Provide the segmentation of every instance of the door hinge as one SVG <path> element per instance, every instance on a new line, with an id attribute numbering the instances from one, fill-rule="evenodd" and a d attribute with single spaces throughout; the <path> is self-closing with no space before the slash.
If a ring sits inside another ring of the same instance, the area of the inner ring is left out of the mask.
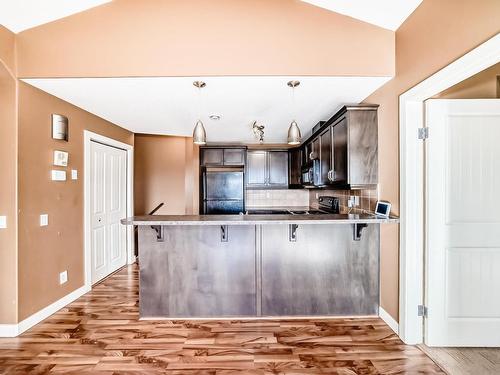
<path id="1" fill-rule="evenodd" d="M 426 306 L 422 305 L 418 305 L 418 316 L 421 317 L 425 317 L 425 319 L 428 315 L 428 308 Z"/>
<path id="2" fill-rule="evenodd" d="M 429 129 L 428 127 L 418 128 L 418 139 L 419 139 L 423 140 L 428 138 L 429 136 Z"/>

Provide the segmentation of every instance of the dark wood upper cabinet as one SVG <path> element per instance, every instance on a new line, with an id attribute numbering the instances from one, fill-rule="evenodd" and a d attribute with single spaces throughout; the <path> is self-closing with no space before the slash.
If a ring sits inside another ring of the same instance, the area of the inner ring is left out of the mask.
<path id="1" fill-rule="evenodd" d="M 320 154 L 320 147 L 321 149 L 320 142 L 320 137 L 318 136 L 312 140 L 312 144 L 311 151 L 309 158 L 311 160 L 315 160 L 319 158 Z"/>
<path id="2" fill-rule="evenodd" d="M 329 182 L 331 184 L 348 184 L 348 148 L 347 119 L 343 118 L 338 123 L 331 127 L 332 131 L 332 138 L 333 142 L 332 147 L 332 170 Z"/>
<path id="3" fill-rule="evenodd" d="M 301 184 L 301 173 L 303 162 L 303 156 L 304 152 L 302 147 L 299 147 L 288 150 L 289 156 L 289 186 L 294 188 L 298 188 L 302 187 Z"/>
<path id="4" fill-rule="evenodd" d="M 378 140 L 377 109 L 372 110 L 352 110 L 347 112 L 348 150 L 348 174 L 347 176 L 348 182 L 351 186 L 362 185 L 372 185 L 378 183 Z"/>
<path id="5" fill-rule="evenodd" d="M 288 187 L 288 151 L 268 151 L 268 183 L 270 186 L 281 187 Z"/>
<path id="6" fill-rule="evenodd" d="M 341 109 L 304 143 L 303 147 L 304 153 L 302 157 L 301 166 L 309 165 L 311 158 L 319 159 L 319 177 L 318 187 L 327 186 L 332 186 L 339 189 L 345 189 L 360 188 L 378 184 L 378 138 L 377 105 L 360 104 L 346 106 Z M 291 172 L 291 176 L 295 173 Z"/>
<path id="7" fill-rule="evenodd" d="M 224 165 L 244 165 L 245 163 L 245 159 L 246 149 L 242 148 L 228 148 L 224 149 Z"/>
<path id="8" fill-rule="evenodd" d="M 216 147 L 204 147 L 200 149 L 200 165 L 207 166 L 241 166 L 245 165 L 246 148 L 242 147 L 238 148 L 234 147 L 230 148 Z"/>
<path id="9" fill-rule="evenodd" d="M 247 179 L 246 184 L 247 188 L 288 188 L 288 151 L 260 150 L 249 150 L 247 153 Z"/>
<path id="10" fill-rule="evenodd" d="M 257 151 L 247 151 L 247 160 L 246 181 L 247 187 L 264 187 L 267 182 L 267 170 L 266 166 L 267 162 L 267 152 L 259 150 Z"/>
<path id="11" fill-rule="evenodd" d="M 201 154 L 200 161 L 201 159 L 201 165 L 209 166 L 210 165 L 223 165 L 223 149 L 221 148 L 201 148 L 200 152 Z"/>
<path id="12" fill-rule="evenodd" d="M 329 128 L 322 133 L 320 138 L 321 144 L 321 185 L 331 185 L 341 188 L 349 189 L 378 184 L 378 141 L 377 106 L 360 105 L 345 107 L 340 111 L 341 115 L 328 124 Z M 330 138 L 327 136 L 330 131 Z"/>
<path id="13" fill-rule="evenodd" d="M 320 163 L 320 184 L 322 185 L 329 184 L 331 180 L 332 169 L 332 131 L 331 127 L 329 127 L 321 133 L 319 137 L 320 145 L 320 151 L 319 155 Z"/>

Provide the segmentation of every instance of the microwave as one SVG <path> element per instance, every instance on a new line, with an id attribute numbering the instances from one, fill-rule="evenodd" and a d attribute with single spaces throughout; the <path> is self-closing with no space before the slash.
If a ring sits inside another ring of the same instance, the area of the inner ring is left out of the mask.
<path id="1" fill-rule="evenodd" d="M 320 168 L 319 160 L 314 160 L 306 166 L 302 168 L 301 175 L 301 182 L 303 186 L 308 187 L 314 187 L 319 185 L 320 172 Z"/>

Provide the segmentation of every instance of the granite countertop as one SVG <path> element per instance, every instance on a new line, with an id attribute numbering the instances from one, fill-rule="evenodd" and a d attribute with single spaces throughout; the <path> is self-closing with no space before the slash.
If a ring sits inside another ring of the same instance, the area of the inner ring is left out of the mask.
<path id="1" fill-rule="evenodd" d="M 240 225 L 273 224 L 369 224 L 392 223 L 398 223 L 400 219 L 396 217 L 382 218 L 378 217 L 373 214 L 364 213 L 362 214 L 306 214 L 302 215 L 282 214 L 274 214 L 260 215 L 256 214 L 248 215 L 159 215 L 137 216 L 122 219 L 121 223 L 125 225 Z"/>

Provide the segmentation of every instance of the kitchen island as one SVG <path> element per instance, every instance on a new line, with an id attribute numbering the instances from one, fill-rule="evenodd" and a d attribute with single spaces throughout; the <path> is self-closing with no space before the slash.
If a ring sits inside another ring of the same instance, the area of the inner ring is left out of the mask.
<path id="1" fill-rule="evenodd" d="M 140 216 L 124 219 L 122 224 L 139 226 L 140 304 L 140 318 L 197 318 L 302 316 L 378 315 L 379 302 L 379 226 L 384 223 L 397 222 L 397 218 L 380 218 L 370 214 L 345 215 L 341 214 L 305 215 L 284 214 L 280 215 L 196 215 Z"/>

